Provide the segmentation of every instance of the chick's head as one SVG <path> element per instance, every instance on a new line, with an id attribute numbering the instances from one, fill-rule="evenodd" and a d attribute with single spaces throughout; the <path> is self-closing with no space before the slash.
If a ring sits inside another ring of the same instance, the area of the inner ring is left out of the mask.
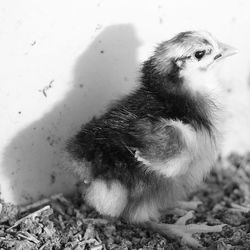
<path id="1" fill-rule="evenodd" d="M 216 39 L 209 33 L 204 31 L 188 31 L 180 33 L 174 37 L 172 39 L 162 43 L 159 45 L 155 52 L 155 57 L 157 60 L 157 65 L 161 71 L 168 70 L 170 69 L 167 66 L 171 63 L 175 63 L 181 71 L 189 70 L 206 71 L 211 69 L 213 65 L 225 58 L 236 53 L 238 51 L 230 46 L 226 44 L 220 42 Z"/>
<path id="2" fill-rule="evenodd" d="M 214 82 L 211 78 L 214 72 L 213 67 L 218 64 L 218 62 L 227 57 L 236 53 L 236 49 L 226 44 L 220 42 L 209 33 L 204 31 L 189 31 L 185 32 L 181 32 L 171 39 L 160 44 L 156 49 L 154 54 L 149 61 L 144 64 L 144 68 L 143 70 L 145 82 L 148 80 L 150 86 L 157 82 L 153 79 L 161 79 L 160 81 L 168 84 L 169 89 L 173 90 L 174 89 L 178 91 L 179 87 L 182 86 L 186 89 L 191 89 L 195 92 L 202 90 L 203 92 L 204 85 L 208 86 L 211 90 L 215 86 L 209 86 L 210 82 Z M 163 80 L 168 78 L 168 81 Z"/>

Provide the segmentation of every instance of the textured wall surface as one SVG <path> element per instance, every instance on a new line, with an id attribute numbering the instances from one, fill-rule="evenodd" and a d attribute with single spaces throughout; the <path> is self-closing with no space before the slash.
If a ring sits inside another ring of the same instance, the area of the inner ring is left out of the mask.
<path id="1" fill-rule="evenodd" d="M 198 29 L 208 30 L 221 40 L 238 48 L 240 53 L 224 62 L 217 74 L 227 90 L 227 105 L 230 111 L 228 124 L 228 132 L 223 149 L 225 154 L 233 150 L 243 152 L 250 149 L 250 28 L 250 0 L 208 0 L 204 1 L 158 0 L 139 1 L 101 0 L 84 1 L 80 0 L 71 1 L 57 0 L 35 0 L 16 1 L 1 1 L 0 10 L 0 113 L 1 117 L 0 150 L 0 174 L 1 198 L 18 203 L 26 203 L 41 196 L 63 191 L 68 192 L 73 190 L 75 180 L 65 171 L 61 169 L 60 151 L 65 141 L 77 131 L 82 123 L 87 122 L 92 116 L 102 113 L 109 102 L 128 92 L 135 87 L 140 63 L 151 54 L 156 43 L 168 39 L 180 31 Z"/>

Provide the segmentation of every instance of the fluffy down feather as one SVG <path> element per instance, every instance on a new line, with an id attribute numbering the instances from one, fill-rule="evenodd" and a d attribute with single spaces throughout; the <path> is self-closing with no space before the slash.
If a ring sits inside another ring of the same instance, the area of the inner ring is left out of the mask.
<path id="1" fill-rule="evenodd" d="M 204 88 L 201 84 L 207 84 L 204 64 L 197 71 L 198 78 L 195 78 L 195 73 L 193 59 L 186 53 L 192 53 L 196 46 L 216 49 L 207 37 L 200 34 L 195 37 L 192 33 L 187 33 L 162 44 L 157 48 L 155 54 L 143 64 L 140 85 L 136 90 L 111 106 L 103 116 L 93 119 L 82 127 L 79 133 L 68 142 L 67 151 L 76 162 L 82 162 L 82 168 L 84 173 L 84 162 L 87 162 L 92 181 L 86 198 L 89 203 L 102 213 L 113 216 L 124 216 L 132 221 L 139 222 L 158 219 L 161 209 L 172 207 L 200 182 L 209 171 L 215 160 L 217 155 L 219 135 L 217 118 L 221 116 L 218 98 L 210 88 Z M 177 54 L 168 48 L 172 46 L 177 50 L 181 47 Z M 192 86 L 192 81 L 196 81 L 195 89 Z M 177 46 L 173 46 L 175 42 L 182 44 Z M 190 71 L 193 75 L 188 78 Z M 191 40 L 195 44 L 189 45 Z M 188 64 L 192 64 L 191 71 Z M 175 53 L 178 57 L 173 59 Z M 207 64 L 210 68 L 211 61 Z M 188 43 L 182 42 L 188 39 Z M 215 81 L 214 86 L 218 86 Z M 182 49 L 186 46 L 186 50 Z"/>

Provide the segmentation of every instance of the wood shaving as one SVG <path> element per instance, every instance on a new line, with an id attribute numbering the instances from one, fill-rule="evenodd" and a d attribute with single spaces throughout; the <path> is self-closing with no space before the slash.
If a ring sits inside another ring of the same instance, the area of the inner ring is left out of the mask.
<path id="1" fill-rule="evenodd" d="M 22 250 L 51 250 L 61 249 L 68 250 L 72 249 L 77 250 L 133 250 L 137 249 L 144 250 L 174 250 L 172 249 L 188 250 L 192 248 L 182 245 L 177 241 L 163 237 L 156 233 L 148 231 L 136 225 L 130 225 L 122 220 L 110 220 L 101 216 L 82 201 L 80 192 L 76 192 L 72 198 L 66 198 L 60 193 L 25 206 L 20 207 L 4 202 L 0 199 L 0 250 L 5 249 Z M 217 166 L 205 183 L 200 187 L 198 192 L 196 192 L 189 197 L 194 201 L 201 200 L 203 203 L 194 214 L 190 223 L 207 223 L 208 225 L 227 224 L 223 231 L 218 233 L 201 234 L 197 236 L 204 248 L 212 250 L 217 249 L 223 250 L 226 249 L 234 250 L 243 249 L 250 249 L 250 154 L 244 155 L 231 154 L 229 158 L 218 161 Z M 169 223 L 173 223 L 177 221 L 178 217 L 171 215 L 167 215 L 162 218 L 162 222 Z"/>

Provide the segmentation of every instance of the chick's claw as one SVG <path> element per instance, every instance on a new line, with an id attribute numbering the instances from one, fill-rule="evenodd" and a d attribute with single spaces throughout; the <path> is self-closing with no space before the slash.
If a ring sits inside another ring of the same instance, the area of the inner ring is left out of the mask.
<path id="1" fill-rule="evenodd" d="M 226 225 L 220 225 L 210 226 L 203 224 L 191 224 L 187 225 L 180 225 L 180 227 L 177 232 L 178 233 L 181 235 L 182 235 L 181 241 L 183 244 L 187 244 L 193 247 L 202 247 L 202 246 L 199 242 L 199 241 L 193 238 L 192 234 L 197 233 L 203 233 L 220 232 L 224 229 L 222 228 Z"/>
<path id="2" fill-rule="evenodd" d="M 186 225 L 186 222 L 193 217 L 193 212 L 191 211 L 184 215 L 183 217 L 179 218 L 175 224 L 159 224 L 154 222 L 150 222 L 150 227 L 155 231 L 163 235 L 174 239 L 181 240 L 182 243 L 196 248 L 202 248 L 202 246 L 199 242 L 198 240 L 193 237 L 193 234 L 198 233 L 200 233 L 221 232 L 225 224 L 221 225 L 210 226 L 203 224 L 190 224 Z"/>
<path id="3" fill-rule="evenodd" d="M 185 225 L 188 220 L 192 218 L 193 218 L 193 211 L 190 211 L 188 212 L 183 216 L 178 219 L 175 224 L 176 225 Z"/>

